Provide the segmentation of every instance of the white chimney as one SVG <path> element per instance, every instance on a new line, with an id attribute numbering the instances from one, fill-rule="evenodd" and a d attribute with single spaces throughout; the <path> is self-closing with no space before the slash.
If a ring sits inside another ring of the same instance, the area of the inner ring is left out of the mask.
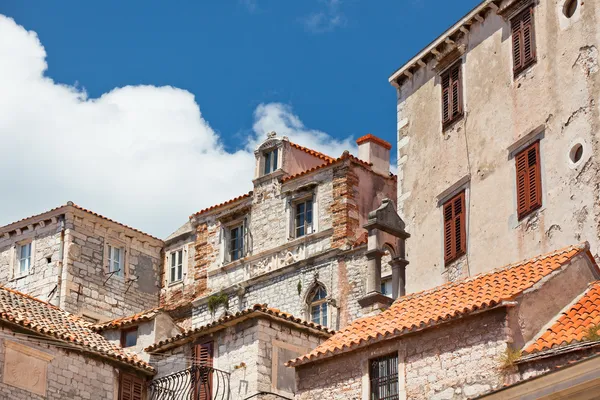
<path id="1" fill-rule="evenodd" d="M 367 135 L 363 136 L 355 141 L 358 145 L 358 158 L 364 161 L 372 164 L 372 169 L 376 172 L 386 176 L 389 175 L 390 169 L 390 152 L 392 145 L 386 141 L 368 133 Z"/>

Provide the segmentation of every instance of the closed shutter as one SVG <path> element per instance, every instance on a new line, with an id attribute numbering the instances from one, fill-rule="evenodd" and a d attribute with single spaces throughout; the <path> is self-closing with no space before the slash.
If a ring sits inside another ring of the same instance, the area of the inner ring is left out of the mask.
<path id="1" fill-rule="evenodd" d="M 144 400 L 144 380 L 133 375 L 129 374 L 122 373 L 121 375 L 119 391 L 119 400 Z"/>
<path id="2" fill-rule="evenodd" d="M 515 75 L 519 73 L 535 62 L 536 58 L 535 49 L 534 16 L 533 11 L 533 7 L 528 7 L 512 19 L 511 23 L 513 50 L 513 67 Z"/>
<path id="3" fill-rule="evenodd" d="M 213 375 L 212 371 L 213 361 L 213 342 L 206 342 L 208 343 L 197 344 L 194 349 L 195 355 L 194 355 L 196 367 L 197 369 L 194 375 L 194 400 L 212 400 L 212 383 Z"/>
<path id="4" fill-rule="evenodd" d="M 517 206 L 518 218 L 521 219 L 542 205 L 542 198 L 541 175 L 539 149 L 539 142 L 537 142 L 526 149 L 517 154 L 515 158 L 516 162 L 516 168 Z"/>
<path id="5" fill-rule="evenodd" d="M 455 121 L 462 116 L 463 112 L 462 97 L 461 66 L 460 61 L 442 75 L 442 117 L 443 125 L 446 126 Z"/>
<path id="6" fill-rule="evenodd" d="M 465 194 L 462 192 L 445 203 L 443 207 L 444 223 L 444 255 L 445 263 L 450 263 L 466 253 L 466 243 Z"/>

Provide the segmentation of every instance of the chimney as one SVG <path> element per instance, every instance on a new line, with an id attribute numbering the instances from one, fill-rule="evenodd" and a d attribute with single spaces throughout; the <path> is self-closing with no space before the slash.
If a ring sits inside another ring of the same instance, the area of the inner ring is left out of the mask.
<path id="1" fill-rule="evenodd" d="M 390 169 L 390 152 L 392 145 L 386 141 L 371 134 L 360 137 L 356 142 L 358 145 L 358 158 L 366 162 L 371 163 L 374 171 L 385 176 L 389 175 Z"/>

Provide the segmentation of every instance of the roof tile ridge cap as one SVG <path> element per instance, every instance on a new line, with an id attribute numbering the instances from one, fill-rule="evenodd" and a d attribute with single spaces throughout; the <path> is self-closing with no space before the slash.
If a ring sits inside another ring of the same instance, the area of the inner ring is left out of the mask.
<path id="1" fill-rule="evenodd" d="M 68 315 L 74 315 L 50 303 L 30 295 L 8 287 L 0 285 L 0 290 L 5 290 L 13 294 L 32 300 L 36 301 L 44 305 L 46 305 L 52 308 L 53 309 L 63 312 Z"/>
<path id="2" fill-rule="evenodd" d="M 1 230 L 6 227 L 9 226 L 23 222 L 29 219 L 38 217 L 44 214 L 51 213 L 59 210 L 68 206 L 68 202 L 67 204 L 63 204 L 55 207 L 49 210 L 39 213 L 28 216 L 1 226 L 0 225 L 0 230 Z"/>
<path id="3" fill-rule="evenodd" d="M 308 153 L 311 152 L 315 152 L 319 159 L 323 157 L 328 159 L 333 160 L 334 158 L 316 150 L 300 145 L 294 142 L 288 141 L 289 144 L 294 147 Z"/>
<path id="4" fill-rule="evenodd" d="M 230 199 L 214 205 L 205 208 L 189 216 L 190 219 L 196 216 L 201 214 L 215 209 L 229 204 L 242 199 L 249 197 L 254 193 L 251 189 L 250 191 L 246 193 Z"/>

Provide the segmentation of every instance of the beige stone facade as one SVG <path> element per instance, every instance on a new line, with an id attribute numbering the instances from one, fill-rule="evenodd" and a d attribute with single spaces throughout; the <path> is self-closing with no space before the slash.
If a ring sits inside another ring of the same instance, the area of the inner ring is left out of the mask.
<path id="1" fill-rule="evenodd" d="M 598 172 L 598 134 L 600 127 L 600 79 L 598 53 L 600 34 L 598 19 L 598 2 L 579 2 L 570 19 L 564 13 L 566 0 L 544 0 L 531 3 L 505 0 L 484 2 L 390 77 L 390 82 L 397 87 L 398 151 L 398 210 L 415 240 L 409 241 L 407 251 L 413 269 L 407 272 L 407 292 L 413 292 L 488 270 L 495 265 L 514 261 L 587 239 L 596 257 L 600 250 Z M 517 207 L 515 154 L 526 145 L 539 139 L 541 166 L 542 207 L 525 218 L 518 219 Z M 462 190 L 466 192 L 466 255 L 449 265 L 444 264 L 442 202 L 447 196 Z M 515 77 L 513 71 L 511 17 L 525 6 L 533 3 L 536 62 Z M 442 98 L 441 77 L 446 67 L 460 62 L 464 115 L 460 120 L 445 129 L 442 125 Z"/>

